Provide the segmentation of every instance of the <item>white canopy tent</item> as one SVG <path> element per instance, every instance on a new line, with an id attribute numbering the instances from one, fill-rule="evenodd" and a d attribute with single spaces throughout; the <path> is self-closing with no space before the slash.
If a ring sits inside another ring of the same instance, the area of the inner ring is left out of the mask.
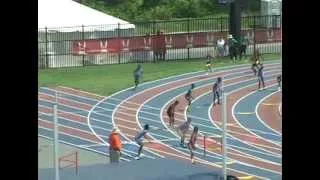
<path id="1" fill-rule="evenodd" d="M 46 26 L 49 30 L 58 31 L 62 31 L 66 32 L 75 31 L 82 31 L 82 25 L 86 28 L 86 26 L 91 26 L 89 29 L 85 29 L 85 31 L 96 31 L 94 30 L 103 31 L 108 31 L 113 30 L 118 28 L 118 23 L 120 23 L 120 29 L 131 29 L 136 27 L 133 24 L 112 16 L 106 14 L 71 0 L 38 0 L 38 29 L 44 29 Z M 60 28 L 62 27 L 73 27 L 71 28 Z M 94 25 L 99 25 L 97 26 L 92 26 Z M 103 27 L 100 25 L 104 25 Z"/>
<path id="2" fill-rule="evenodd" d="M 71 0 L 38 0 L 38 42 L 39 68 L 48 67 L 82 66 L 84 63 L 103 64 L 111 62 L 108 54 L 92 56 L 76 56 L 72 54 L 72 50 L 73 42 L 79 40 L 98 39 L 102 39 L 119 36 L 119 31 L 121 36 L 134 36 L 135 25 L 115 17 L 103 13 Z"/>

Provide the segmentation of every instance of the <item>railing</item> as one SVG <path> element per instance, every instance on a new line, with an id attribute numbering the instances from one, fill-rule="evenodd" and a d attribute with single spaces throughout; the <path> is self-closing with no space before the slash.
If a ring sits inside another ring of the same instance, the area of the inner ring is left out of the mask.
<path id="1" fill-rule="evenodd" d="M 93 65 L 122 63 L 143 62 L 154 62 L 160 58 L 167 61 L 176 60 L 186 60 L 202 58 L 209 54 L 216 55 L 216 41 L 221 37 L 226 41 L 228 36 L 229 22 L 229 17 L 220 17 L 218 18 L 208 18 L 186 19 L 163 21 L 137 22 L 130 24 L 103 25 L 74 27 L 52 28 L 39 29 L 38 38 L 38 60 L 39 68 L 69 67 Z M 255 46 L 260 49 L 260 53 L 280 53 L 282 41 L 281 28 L 281 16 L 249 16 L 241 18 L 241 34 L 249 38 L 249 43 L 247 53 L 251 54 Z M 157 35 L 158 30 L 164 33 L 161 35 Z"/>

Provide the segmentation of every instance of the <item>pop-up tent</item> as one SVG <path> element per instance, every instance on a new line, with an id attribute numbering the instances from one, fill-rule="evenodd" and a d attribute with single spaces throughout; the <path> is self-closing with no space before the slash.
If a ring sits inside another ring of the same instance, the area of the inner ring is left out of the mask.
<path id="1" fill-rule="evenodd" d="M 38 40 L 39 44 L 38 48 L 39 56 L 39 65 L 48 67 L 49 66 L 53 67 L 68 66 L 67 63 L 71 63 L 74 67 L 74 60 L 80 58 L 71 56 L 72 42 L 76 40 L 89 39 L 98 39 L 118 36 L 119 34 L 127 36 L 132 36 L 134 33 L 135 26 L 123 20 L 106 14 L 71 0 L 38 0 Z M 50 61 L 55 63 L 48 63 L 48 55 Z M 79 66 L 83 62 L 79 61 Z"/>
<path id="2" fill-rule="evenodd" d="M 38 0 L 38 28 L 43 29 L 47 27 L 52 30 L 63 31 L 82 31 L 82 25 L 87 26 L 100 25 L 89 29 L 85 29 L 85 31 L 102 30 L 104 31 L 109 30 L 113 30 L 118 28 L 117 24 L 119 23 L 122 24 L 119 29 L 130 29 L 135 28 L 135 26 L 125 21 L 115 17 L 106 14 L 71 0 Z M 101 30 L 101 25 L 109 25 L 102 28 Z M 60 28 L 62 27 L 74 27 L 72 28 Z"/>

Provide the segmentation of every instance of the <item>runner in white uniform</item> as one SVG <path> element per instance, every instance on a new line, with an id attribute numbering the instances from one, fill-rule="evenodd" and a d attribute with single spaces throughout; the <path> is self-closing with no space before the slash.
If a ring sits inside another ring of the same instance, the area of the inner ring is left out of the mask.
<path id="1" fill-rule="evenodd" d="M 188 131 L 190 127 L 191 121 L 192 121 L 191 118 L 188 118 L 187 121 L 181 124 L 177 127 L 177 132 L 178 134 L 181 138 L 180 146 L 185 147 L 186 147 L 184 142 L 186 134 Z"/>
<path id="2" fill-rule="evenodd" d="M 137 157 L 134 158 L 138 160 L 141 158 L 141 153 L 144 145 L 143 142 L 144 138 L 146 138 L 146 134 L 147 134 L 149 130 L 149 126 L 147 123 L 144 127 L 144 129 L 137 134 L 134 139 L 136 143 L 140 146 L 139 148 Z"/>

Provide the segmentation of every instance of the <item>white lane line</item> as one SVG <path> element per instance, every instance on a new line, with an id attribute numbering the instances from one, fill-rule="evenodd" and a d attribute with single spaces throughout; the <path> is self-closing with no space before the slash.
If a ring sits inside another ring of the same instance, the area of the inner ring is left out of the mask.
<path id="1" fill-rule="evenodd" d="M 236 117 L 234 113 L 235 112 L 234 110 L 237 105 L 238 104 L 244 99 L 252 94 L 256 93 L 256 91 L 252 91 L 254 92 L 251 92 L 245 95 L 240 98 L 233 104 L 232 109 L 232 116 L 233 118 L 238 124 L 240 126 L 244 129 L 248 131 L 248 132 L 265 141 L 276 145 L 280 147 L 281 147 L 279 143 L 262 137 L 259 135 L 249 130 L 248 128 L 244 127 Z M 275 86 L 276 83 L 273 83 L 273 84 L 266 87 L 267 88 L 271 88 L 269 87 Z"/>
<path id="2" fill-rule="evenodd" d="M 247 136 L 251 136 L 250 135 L 234 132 L 230 130 L 229 132 L 236 134 Z M 105 121 L 98 120 L 94 118 L 92 118 L 92 120 L 97 121 L 108 124 L 111 124 Z M 105 115 L 100 113 L 95 113 L 105 117 L 110 117 L 109 115 Z M 161 123 L 148 118 L 144 118 L 145 120 L 149 120 L 154 122 Z M 206 125 L 203 125 L 199 123 L 193 123 L 197 125 L 206 127 Z M 123 114 L 133 116 L 133 115 L 128 114 L 120 112 Z M 128 129 L 131 129 L 125 126 L 121 126 Z M 130 122 L 123 119 L 120 119 L 127 122 Z M 245 81 L 240 81 L 242 82 L 249 81 L 247 80 L 243 80 Z M 238 83 L 233 83 L 229 85 L 237 84 Z M 208 134 L 207 132 L 203 132 L 204 134 Z M 109 109 L 105 109 L 110 111 L 112 110 Z M 77 115 L 81 116 L 82 115 L 76 114 Z M 133 129 L 137 131 L 139 130 L 135 129 Z M 202 87 L 202 86 L 199 86 L 199 88 Z M 178 118 L 177 120 L 179 121 Z M 206 85 L 202 85 L 204 86 Z M 152 114 L 151 112 L 150 114 Z M 84 117 L 83 115 L 82 117 Z M 182 119 L 181 121 L 183 121 Z M 209 121 L 208 119 L 207 121 Z M 210 126 L 209 128 L 211 128 Z M 254 135 L 253 137 L 255 137 Z"/>
<path id="3" fill-rule="evenodd" d="M 278 111 L 281 117 L 282 115 L 282 103 L 281 101 L 278 107 Z"/>
<path id="4" fill-rule="evenodd" d="M 40 89 L 49 90 L 47 91 L 57 92 L 57 96 L 61 97 L 61 96 L 65 95 L 69 96 L 73 96 L 81 99 L 86 100 L 97 102 L 99 101 L 99 100 L 87 97 L 81 96 L 74 94 L 63 91 L 58 91 L 60 90 L 53 89 L 46 87 L 40 87 Z M 43 93 L 45 92 L 40 92 Z M 48 94 L 47 92 L 46 94 Z M 77 102 L 79 102 L 78 100 Z"/>
<path id="5" fill-rule="evenodd" d="M 105 96 L 102 96 L 97 94 L 84 91 L 75 89 L 73 88 L 62 86 L 58 86 L 58 87 L 71 90 L 74 91 L 86 94 L 95 96 L 99 98 L 99 101 L 101 98 L 105 98 Z"/>
<path id="6" fill-rule="evenodd" d="M 175 136 L 179 138 L 177 134 L 171 130 L 170 130 L 166 124 L 163 119 L 163 111 L 168 104 L 175 99 L 176 99 L 177 96 L 180 96 L 185 93 L 182 93 L 170 99 L 166 104 L 162 106 L 160 113 L 160 118 L 163 125 L 165 127 Z M 148 99 L 142 104 L 141 105 L 139 108 L 140 110 L 144 104 L 147 103 L 158 96 L 159 96 L 162 94 L 166 93 L 166 91 L 170 91 L 171 89 L 169 89 L 165 91 L 158 94 L 157 95 L 157 96 L 153 96 L 153 97 Z M 205 86 L 209 86 L 205 84 L 206 85 L 199 86 L 198 88 L 204 87 Z M 138 113 L 137 111 L 137 117 L 138 115 L 139 111 Z M 212 153 L 216 154 L 217 153 L 211 152 Z M 200 149 L 204 149 L 202 148 L 200 147 Z M 194 124 L 193 121 L 192 124 Z M 172 88 L 172 90 L 173 89 L 175 88 Z M 186 108 L 185 111 L 186 113 Z M 174 87 L 176 88 L 178 87 Z"/>
<path id="7" fill-rule="evenodd" d="M 274 154 L 276 153 L 268 150 L 255 145 L 249 141 L 245 141 L 230 134 L 227 134 L 233 139 L 237 140 L 248 145 L 256 148 L 269 153 L 277 156 L 280 154 Z M 213 103 L 211 103 L 210 108 L 208 110 L 208 115 L 211 122 L 211 123 L 221 131 L 223 130 L 215 123 L 217 122 L 212 119 L 212 117 L 211 112 L 213 107 Z M 249 85 L 239 88 L 236 89 L 229 92 L 227 93 L 230 95 L 236 92 L 250 87 L 255 86 L 255 84 L 249 84 Z M 271 80 L 267 80 L 266 82 L 273 81 Z"/>
<path id="8" fill-rule="evenodd" d="M 264 101 L 268 98 L 275 94 L 280 92 L 281 91 L 278 91 L 271 93 L 268 95 L 262 98 L 257 104 L 255 108 L 255 113 L 258 119 L 261 123 L 272 131 L 276 133 L 281 136 L 281 133 L 278 131 L 272 128 L 263 120 L 261 118 L 258 112 L 258 109 L 259 107 L 262 103 Z"/>
<path id="9" fill-rule="evenodd" d="M 90 103 L 79 102 L 73 99 L 66 98 L 61 96 L 58 96 L 57 99 L 59 104 L 59 99 L 64 100 L 69 102 L 73 102 L 74 104 L 78 104 L 86 106 L 89 106 L 90 108 L 94 105 L 88 104 Z M 38 92 L 38 98 L 40 99 L 44 99 L 44 97 L 41 98 L 41 96 L 46 96 L 54 98 L 57 98 L 53 95 L 41 92 Z"/>

